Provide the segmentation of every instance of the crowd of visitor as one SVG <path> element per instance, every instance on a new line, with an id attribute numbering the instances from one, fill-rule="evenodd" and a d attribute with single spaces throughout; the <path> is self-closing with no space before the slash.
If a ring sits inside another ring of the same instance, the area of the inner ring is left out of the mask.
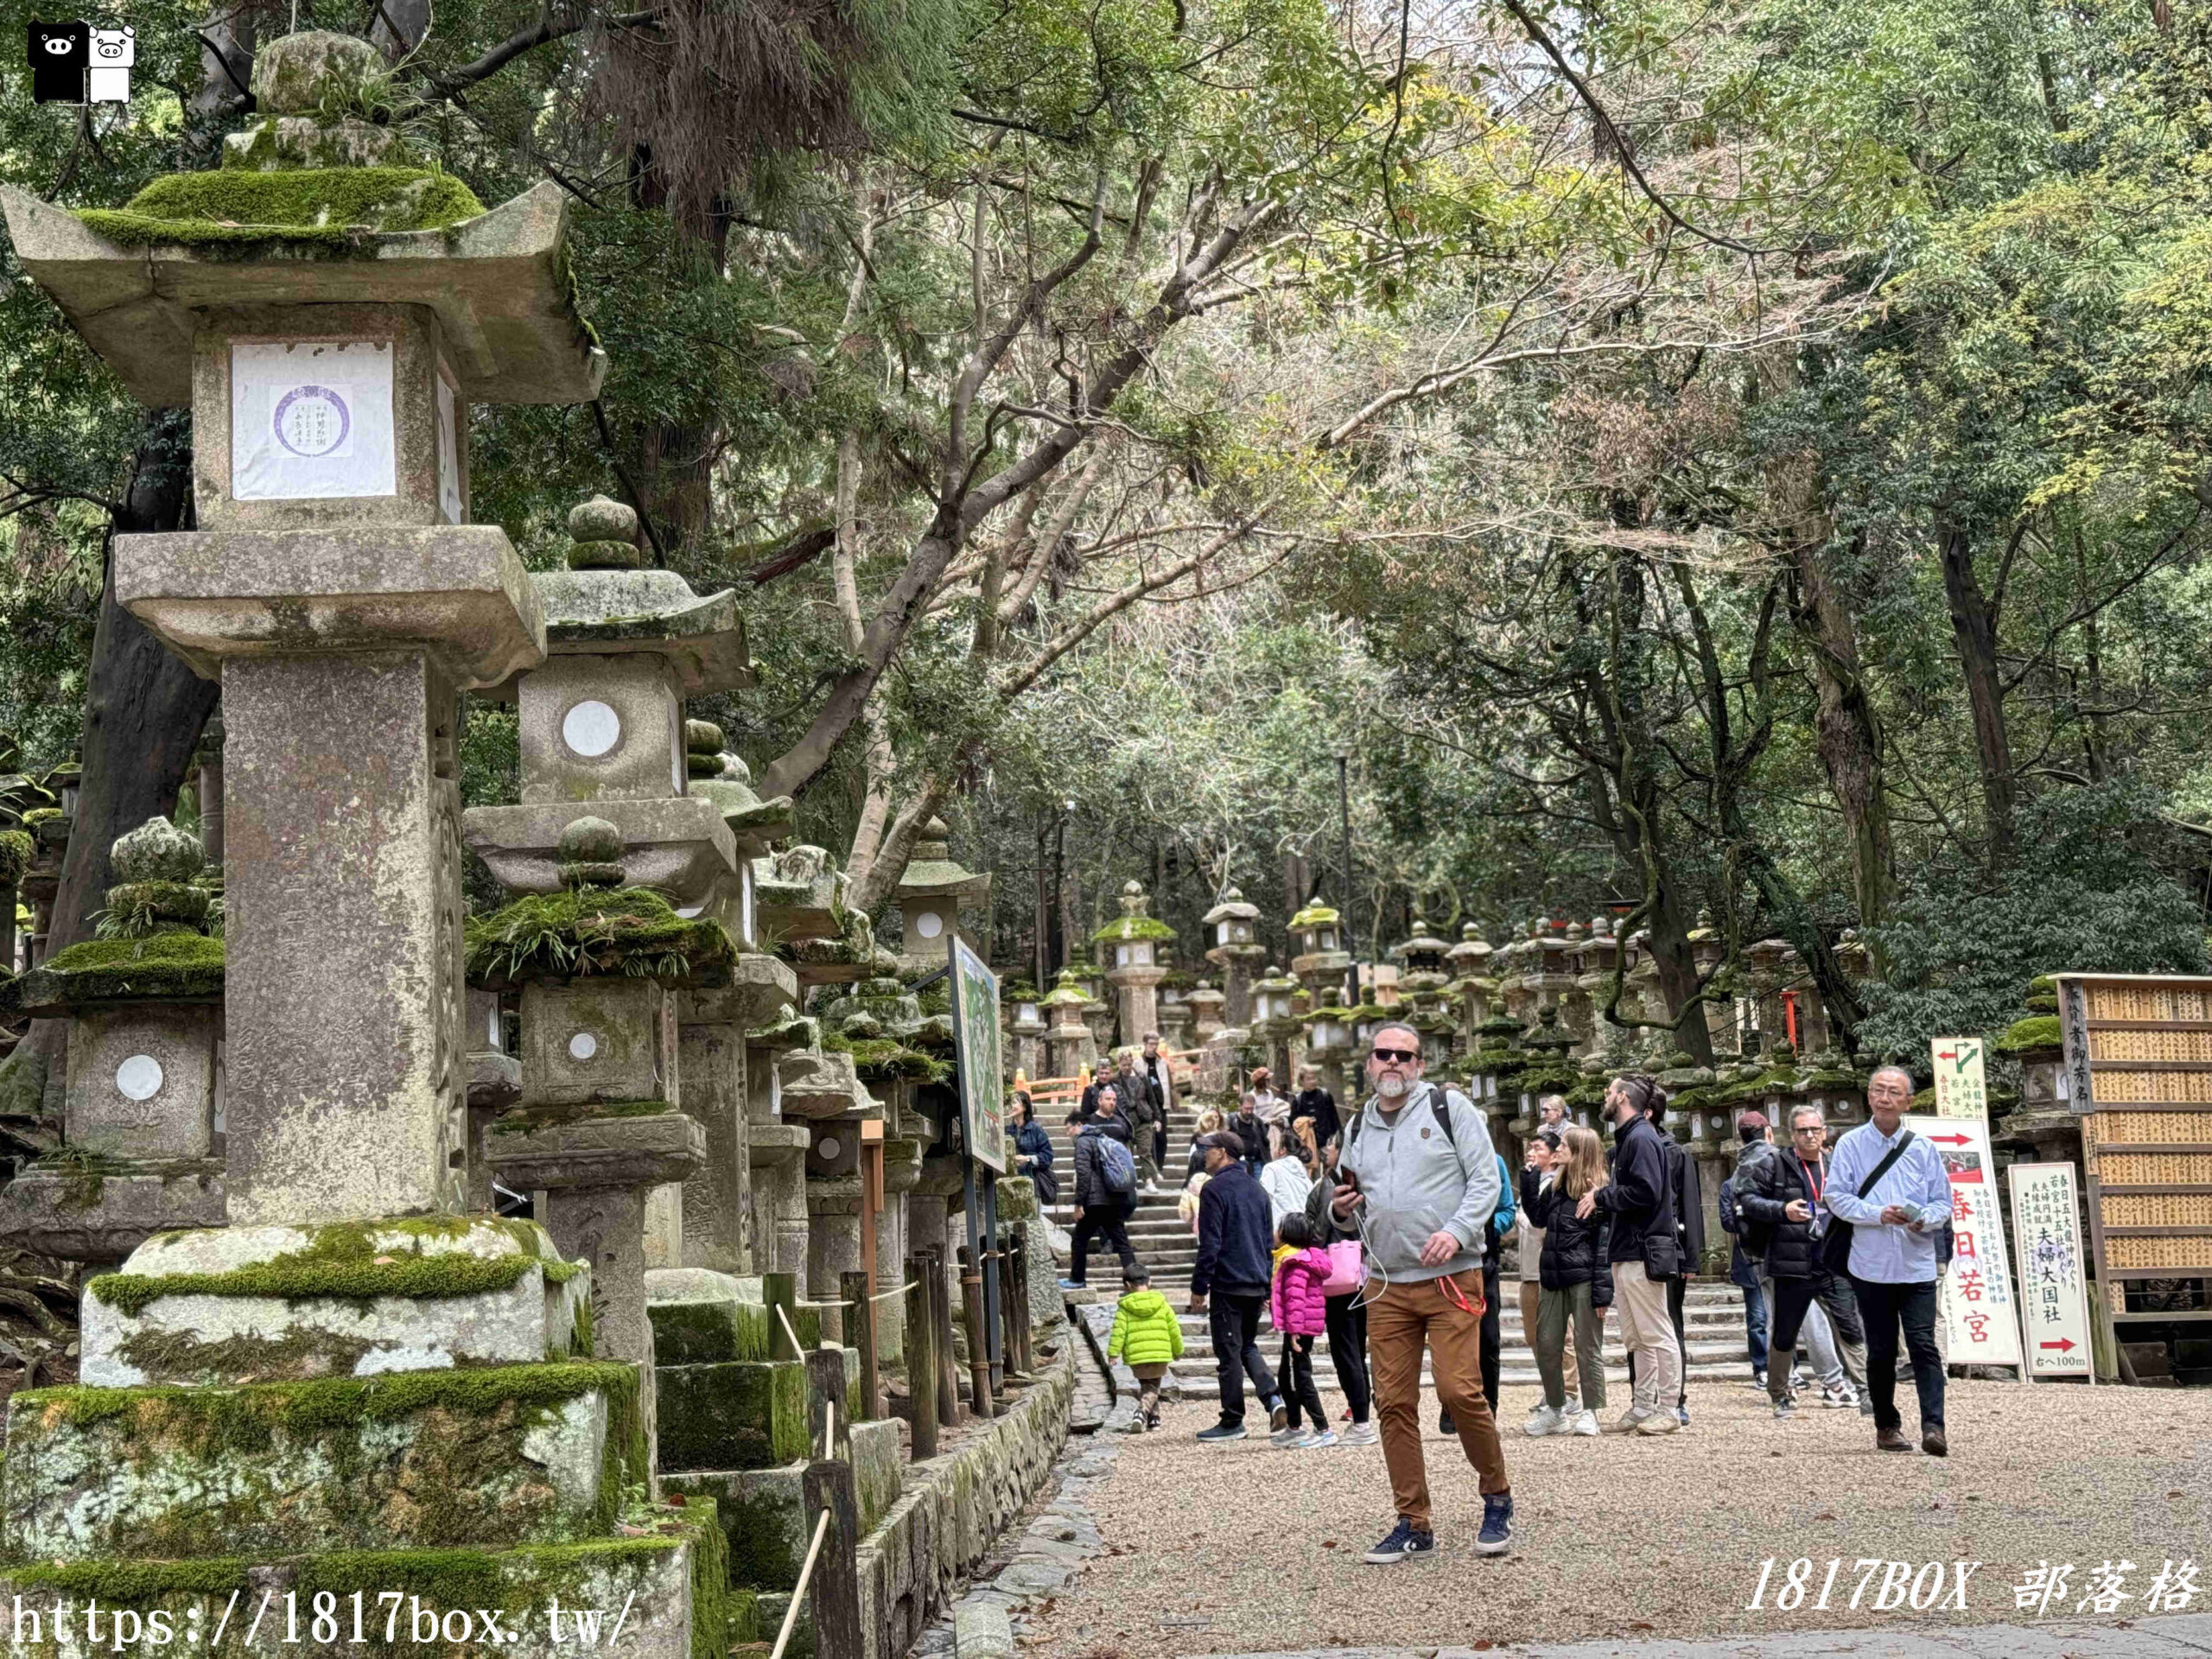
<path id="1" fill-rule="evenodd" d="M 1483 1113 L 1459 1090 L 1425 1081 L 1419 1033 L 1389 1024 L 1373 1033 L 1365 1067 L 1370 1097 L 1344 1111 L 1310 1067 L 1287 1099 L 1259 1069 L 1233 1112 L 1199 1115 L 1178 1204 L 1198 1243 L 1188 1311 L 1207 1316 L 1218 1374 L 1219 1417 L 1196 1437 L 1208 1443 L 1244 1439 L 1248 1380 L 1277 1446 L 1302 1450 L 1381 1443 L 1397 1524 L 1363 1559 L 1388 1565 L 1435 1548 L 1420 1423 L 1423 1352 L 1449 1433 L 1478 1472 L 1485 1512 L 1471 1548 L 1487 1554 L 1509 1549 L 1513 1503 L 1498 1421 L 1500 1267 L 1507 1238 L 1516 1239 L 1521 1317 L 1542 1386 L 1522 1429 L 1528 1436 L 1600 1434 L 1608 1402 L 1602 1346 L 1608 1309 L 1618 1313 L 1632 1398 L 1611 1428 L 1655 1436 L 1688 1426 L 1683 1293 L 1706 1252 L 1694 1170 L 1665 1124 L 1667 1095 L 1650 1077 L 1629 1073 L 1610 1084 L 1602 1112 L 1612 1141 L 1567 1121 L 1564 1100 L 1548 1096 L 1518 1173 L 1494 1151 Z M 1871 1122 L 1845 1134 L 1831 1154 L 1818 1107 L 1793 1110 L 1783 1147 L 1762 1113 L 1739 1116 L 1738 1165 L 1719 1196 L 1734 1281 L 1745 1293 L 1751 1370 L 1782 1421 L 1813 1400 L 1872 1417 L 1878 1451 L 1911 1452 L 1895 1395 L 1901 1379 L 1916 1388 L 1922 1451 L 1948 1455 L 1936 1290 L 1951 1240 L 1949 1182 L 1935 1149 L 1901 1124 L 1913 1087 L 1903 1068 L 1883 1067 L 1868 1083 Z M 1109 1351 L 1140 1379 L 1139 1427 L 1158 1427 L 1160 1380 L 1184 1347 L 1179 1321 L 1130 1249 L 1125 1226 L 1141 1186 L 1130 1147 L 1148 1137 L 1153 1171 L 1166 1167 L 1166 1067 L 1154 1037 L 1086 1090 L 1072 1126 L 1076 1222 L 1067 1289 L 1083 1288 L 1094 1239 L 1116 1250 L 1124 1274 Z M 1024 1097 L 1017 1100 L 1017 1166 L 1057 1189 L 1052 1146 Z M 1315 1340 L 1324 1336 L 1344 1407 L 1336 1427 L 1324 1412 L 1314 1376 Z M 1280 1344 L 1271 1365 L 1260 1341 L 1263 1313 Z"/>

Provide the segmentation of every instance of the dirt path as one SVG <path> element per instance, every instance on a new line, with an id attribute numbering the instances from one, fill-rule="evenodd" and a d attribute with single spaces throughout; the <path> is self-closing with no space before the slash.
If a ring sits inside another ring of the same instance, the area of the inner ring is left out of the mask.
<path id="1" fill-rule="evenodd" d="M 1440 1548 L 1434 1560 L 1380 1569 L 1357 1560 L 1393 1520 L 1379 1448 L 1296 1452 L 1271 1448 L 1263 1434 L 1221 1447 L 1190 1438 L 1217 1415 L 1210 1400 L 1170 1407 L 1161 1432 L 1129 1440 L 1091 1501 L 1107 1548 L 1035 1622 L 1027 1650 L 1077 1659 L 1139 1659 L 1362 1646 L 1465 1644 L 2018 1621 L 2013 1586 L 2042 1560 L 2075 1563 L 2074 1588 L 2048 1615 L 2073 1617 L 2088 1575 L 2107 1558 L 2137 1562 L 2119 1618 L 2136 1611 L 2162 1560 L 2195 1558 L 2206 1588 L 2186 1611 L 2204 1612 L 2212 1595 L 2212 1403 L 2203 1393 L 1953 1382 L 1948 1397 L 1951 1458 L 1876 1454 L 1867 1419 L 1815 1407 L 1779 1425 L 1748 1384 L 1694 1390 L 1692 1428 L 1669 1437 L 1527 1438 L 1517 1430 L 1535 1392 L 1508 1387 L 1503 1405 L 1516 1503 L 1513 1553 L 1494 1561 L 1466 1548 L 1482 1512 L 1474 1473 L 1430 1421 L 1427 1447 Z M 1847 1605 L 1864 1558 L 1984 1562 L 1967 1584 L 1967 1609 L 1853 1612 Z M 1843 1561 L 1827 1611 L 1770 1611 L 1792 1557 L 1815 1559 L 1815 1595 L 1831 1557 Z M 1767 1555 L 1781 1557 L 1764 1611 L 1746 1610 Z"/>

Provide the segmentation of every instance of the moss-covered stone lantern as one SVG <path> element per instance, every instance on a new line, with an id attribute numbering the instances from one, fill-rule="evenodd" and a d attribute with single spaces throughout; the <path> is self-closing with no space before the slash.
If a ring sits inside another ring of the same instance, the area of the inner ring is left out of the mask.
<path id="1" fill-rule="evenodd" d="M 1213 938 L 1205 957 L 1222 969 L 1224 1000 L 1224 1017 L 1228 1026 L 1249 1029 L 1261 1016 L 1253 1005 L 1252 987 L 1258 964 L 1265 958 L 1265 949 L 1257 939 L 1258 907 L 1247 902 L 1240 890 L 1233 885 L 1224 889 L 1219 900 L 1201 919 Z"/>
<path id="2" fill-rule="evenodd" d="M 1047 1040 L 1052 1076 L 1071 1078 L 1097 1060 L 1096 1039 L 1084 1014 L 1090 1001 L 1071 969 L 1063 968 L 1052 989 L 1041 1001 L 1041 1009 L 1049 1019 Z"/>
<path id="3" fill-rule="evenodd" d="M 1478 924 L 1470 921 L 1463 925 L 1460 941 L 1446 953 L 1446 965 L 1452 976 L 1445 988 L 1446 997 L 1452 1006 L 1459 1028 L 1458 1046 L 1462 1056 L 1471 1056 L 1475 1048 L 1475 1033 L 1488 1015 L 1497 984 L 1487 970 L 1493 952 Z"/>
<path id="4" fill-rule="evenodd" d="M 1131 880 L 1123 886 L 1117 905 L 1122 913 L 1092 936 L 1107 963 L 1106 977 L 1118 995 L 1120 1037 L 1124 1045 L 1135 1045 L 1147 1034 L 1158 1032 L 1156 988 L 1166 971 L 1160 958 L 1161 948 L 1174 940 L 1173 928 L 1149 914 L 1149 898 L 1140 883 Z"/>
<path id="5" fill-rule="evenodd" d="M 355 1584 L 453 1607 L 455 1545 L 486 1606 L 635 1595 L 639 1659 L 677 1659 L 729 1645 L 710 1570 L 722 1543 L 698 1513 L 625 1509 L 652 1471 L 638 1367 L 590 1358 L 589 1268 L 563 1259 L 537 1224 L 465 1215 L 467 1054 L 458 694 L 505 682 L 545 655 L 544 614 L 503 531 L 469 522 L 468 406 L 589 402 L 605 365 L 576 308 L 556 185 L 487 212 L 362 118 L 385 70 L 365 44 L 315 33 L 264 41 L 254 71 L 264 127 L 228 148 L 223 173 L 156 181 L 120 213 L 72 213 L 0 190 L 16 258 L 142 404 L 193 409 L 194 531 L 114 537 L 114 597 L 193 671 L 220 679 L 225 724 L 224 1199 L 228 1224 L 160 1231 L 85 1288 L 83 1382 L 102 1393 L 28 1390 L 13 1396 L 0 1560 L 70 1563 L 119 1626 L 124 1609 L 213 1630 L 237 1584 L 344 1567 Z M 0 1605 L 42 1599 L 16 1567 L 0 1567 Z M 599 927 L 563 929 L 565 950 L 600 954 L 613 943 Z"/>
<path id="6" fill-rule="evenodd" d="M 962 907 L 981 907 L 988 904 L 993 877 L 969 871 L 950 855 L 950 830 L 941 817 L 932 817 L 922 830 L 912 855 L 892 895 L 902 912 L 902 941 L 899 958 L 901 973 L 914 974 L 932 971 L 947 966 L 950 938 L 957 929 Z"/>
<path id="7" fill-rule="evenodd" d="M 61 1148 L 24 1167 L 0 1193 L 0 1236 L 35 1253 L 111 1268 L 156 1231 L 223 1224 L 223 1167 L 215 1146 L 224 963 L 223 941 L 207 935 L 210 894 L 196 882 L 203 866 L 200 842 L 157 817 L 114 842 L 111 861 L 119 883 L 108 890 L 102 937 L 65 950 L 0 990 L 14 1014 L 68 1019 Z"/>

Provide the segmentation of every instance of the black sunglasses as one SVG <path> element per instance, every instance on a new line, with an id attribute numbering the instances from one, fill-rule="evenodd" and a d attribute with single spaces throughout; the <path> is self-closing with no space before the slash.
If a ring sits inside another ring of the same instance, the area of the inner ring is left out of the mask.
<path id="1" fill-rule="evenodd" d="M 1409 1063 L 1416 1061 L 1421 1058 L 1419 1051 L 1411 1051 L 1391 1048 L 1378 1047 L 1372 1050 L 1371 1058 L 1376 1061 L 1386 1063 L 1394 1061 Z"/>

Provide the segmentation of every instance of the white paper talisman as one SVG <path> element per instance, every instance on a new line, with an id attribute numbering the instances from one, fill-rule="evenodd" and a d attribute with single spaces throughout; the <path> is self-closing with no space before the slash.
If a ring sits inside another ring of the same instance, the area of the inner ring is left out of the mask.
<path id="1" fill-rule="evenodd" d="M 237 500 L 321 499 L 391 496 L 397 494 L 393 403 L 393 346 L 390 341 L 234 342 L 232 360 L 232 496 Z"/>

